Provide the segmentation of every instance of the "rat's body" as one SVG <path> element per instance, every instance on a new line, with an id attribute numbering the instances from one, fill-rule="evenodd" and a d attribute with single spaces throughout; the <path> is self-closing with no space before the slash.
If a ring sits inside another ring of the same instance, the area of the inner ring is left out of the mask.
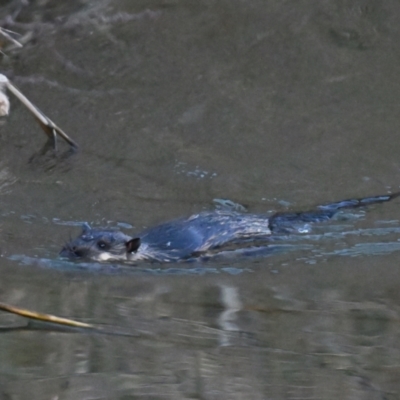
<path id="1" fill-rule="evenodd" d="M 225 250 L 228 246 L 245 247 L 250 243 L 265 241 L 275 234 L 293 232 L 299 232 L 306 229 L 309 223 L 320 222 L 330 219 L 341 209 L 348 208 L 354 208 L 389 201 L 400 195 L 396 194 L 371 197 L 367 198 L 347 200 L 317 207 L 315 211 L 292 213 L 279 213 L 268 217 L 263 215 L 240 213 L 232 211 L 225 211 L 203 212 L 192 216 L 171 221 L 146 230 L 134 238 L 119 231 L 103 229 L 92 229 L 85 224 L 82 234 L 64 247 L 61 252 L 61 256 L 74 259 L 81 258 L 102 261 L 113 260 L 131 262 L 142 260 L 161 262 L 173 262 L 186 260 L 212 252 Z"/>

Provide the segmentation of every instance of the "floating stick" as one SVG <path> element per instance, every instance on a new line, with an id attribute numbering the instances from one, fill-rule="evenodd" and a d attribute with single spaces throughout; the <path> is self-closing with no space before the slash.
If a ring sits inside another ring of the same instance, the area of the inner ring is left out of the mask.
<path id="1" fill-rule="evenodd" d="M 93 325 L 76 321 L 69 319 L 63 318 L 48 314 L 39 313 L 25 309 L 20 308 L 9 305 L 5 303 L 0 303 L 0 310 L 21 316 L 27 318 L 45 322 L 50 323 L 72 327 L 79 328 L 91 329 L 96 330 L 100 330 Z"/>
<path id="2" fill-rule="evenodd" d="M 63 138 L 72 148 L 77 149 L 78 147 L 77 143 L 72 139 L 51 120 L 46 116 L 35 106 L 28 100 L 26 96 L 21 93 L 8 79 L 4 74 L 0 74 L 0 89 L 2 96 L 0 96 L 0 115 L 7 115 L 9 111 L 9 102 L 7 98 L 4 93 L 4 88 L 6 88 L 16 96 L 23 104 L 34 116 L 37 121 L 41 127 L 53 144 L 55 149 L 57 149 L 56 138 L 57 138 L 57 134 Z"/>

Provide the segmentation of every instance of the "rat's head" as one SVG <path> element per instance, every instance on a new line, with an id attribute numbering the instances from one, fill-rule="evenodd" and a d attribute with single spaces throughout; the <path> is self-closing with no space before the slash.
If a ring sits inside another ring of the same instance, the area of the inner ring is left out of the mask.
<path id="1" fill-rule="evenodd" d="M 140 238 L 133 238 L 118 231 L 110 230 L 92 229 L 88 224 L 84 224 L 82 232 L 80 236 L 66 244 L 60 252 L 60 256 L 72 259 L 86 259 L 98 261 L 117 260 L 128 260 L 133 253 L 136 253 L 140 246 Z"/>

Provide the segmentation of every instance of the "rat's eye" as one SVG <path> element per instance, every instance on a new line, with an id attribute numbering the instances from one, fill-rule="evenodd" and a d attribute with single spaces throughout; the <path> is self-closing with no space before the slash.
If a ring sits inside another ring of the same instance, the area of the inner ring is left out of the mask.
<path id="1" fill-rule="evenodd" d="M 102 250 L 107 250 L 109 248 L 109 244 L 102 240 L 101 240 L 97 242 L 97 247 Z"/>

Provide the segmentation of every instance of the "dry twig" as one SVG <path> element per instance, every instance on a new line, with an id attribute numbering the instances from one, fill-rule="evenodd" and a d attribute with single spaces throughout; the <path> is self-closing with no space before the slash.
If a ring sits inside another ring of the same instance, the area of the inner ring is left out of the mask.
<path id="1" fill-rule="evenodd" d="M 11 83 L 5 75 L 0 74 L 0 91 L 2 96 L 0 96 L 0 115 L 7 115 L 9 112 L 9 102 L 4 92 L 5 87 L 16 96 L 22 103 L 33 115 L 52 143 L 55 149 L 57 149 L 56 138 L 57 140 L 57 134 L 65 140 L 72 148 L 77 149 L 78 147 L 77 143 L 72 139 L 60 128 L 51 120 L 46 116 L 35 106 L 30 102 L 26 96 Z"/>
<path id="2" fill-rule="evenodd" d="M 18 48 L 22 48 L 23 46 L 20 42 L 15 39 L 10 35 L 9 34 L 5 29 L 0 27 L 0 36 L 2 36 L 7 40 L 13 44 L 14 46 Z"/>
<path id="3" fill-rule="evenodd" d="M 16 307 L 9 305 L 5 303 L 0 303 L 0 310 L 21 316 L 27 318 L 44 322 L 71 327 L 79 328 L 92 329 L 98 329 L 93 325 L 76 321 L 69 319 L 58 317 L 53 315 L 40 313 L 21 308 Z"/>

